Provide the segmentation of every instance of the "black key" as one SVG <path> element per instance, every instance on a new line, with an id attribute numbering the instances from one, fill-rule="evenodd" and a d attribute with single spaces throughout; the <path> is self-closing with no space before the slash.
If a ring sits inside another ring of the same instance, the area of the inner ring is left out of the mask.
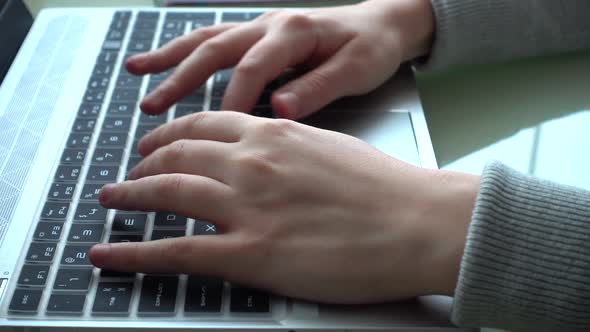
<path id="1" fill-rule="evenodd" d="M 141 11 L 143 12 L 139 12 L 137 16 L 137 20 L 147 20 L 152 21 L 156 20 L 157 21 L 159 17 L 159 13 L 154 11 Z"/>
<path id="2" fill-rule="evenodd" d="M 137 273 L 131 272 L 127 272 L 108 270 L 103 270 L 105 269 L 101 270 L 100 276 L 103 278 L 135 278 L 136 274 Z"/>
<path id="3" fill-rule="evenodd" d="M 102 48 L 102 50 L 105 51 L 116 51 L 120 50 L 122 45 L 122 41 L 114 40 L 107 40 L 103 43 Z M 96 71 L 93 73 L 102 73 L 105 71 L 98 70 L 100 71 Z"/>
<path id="4" fill-rule="evenodd" d="M 170 238 L 174 238 L 181 237 L 185 236 L 185 231 L 183 230 L 153 230 L 151 240 L 157 240 Z"/>
<path id="5" fill-rule="evenodd" d="M 161 82 L 168 78 L 172 74 L 174 70 L 170 69 L 169 70 L 161 72 L 156 74 L 151 74 L 150 79 L 148 86 L 148 90 L 146 93 L 146 95 L 150 92 L 154 90 Z"/>
<path id="6" fill-rule="evenodd" d="M 155 30 L 134 30 L 131 35 L 131 40 L 136 41 L 141 41 L 145 42 L 149 45 L 151 46 L 151 43 L 155 34 Z"/>
<path id="7" fill-rule="evenodd" d="M 100 147 L 124 147 L 126 144 L 128 133 L 101 133 L 98 139 L 97 146 Z"/>
<path id="8" fill-rule="evenodd" d="M 101 104 L 93 103 L 83 103 L 80 107 L 78 111 L 77 117 L 80 118 L 97 118 L 99 114 L 102 105 Z"/>
<path id="9" fill-rule="evenodd" d="M 113 64 L 117 61 L 118 52 L 108 51 L 102 51 L 98 56 L 96 62 L 99 63 L 106 63 Z M 108 34 L 115 31 L 119 34 L 123 34 L 122 30 L 118 30 L 114 29 L 110 30 Z M 115 38 L 106 38 L 108 39 L 115 40 Z M 93 79 L 92 77 L 91 80 Z"/>
<path id="10" fill-rule="evenodd" d="M 213 235 L 217 234 L 216 228 L 213 224 L 201 221 L 195 221 L 193 234 L 196 235 Z"/>
<path id="11" fill-rule="evenodd" d="M 63 256 L 62 254 L 61 264 L 65 266 L 92 266 L 91 262 L 90 262 L 88 253 L 92 245 L 67 245 L 64 249 Z"/>
<path id="12" fill-rule="evenodd" d="M 214 111 L 220 110 L 222 102 L 222 99 L 211 99 L 211 101 L 210 105 L 209 110 Z"/>
<path id="13" fill-rule="evenodd" d="M 208 277 L 193 276 L 189 276 L 186 290 L 185 311 L 190 313 L 201 312 L 220 312 L 222 300 L 223 282 L 221 279 Z"/>
<path id="14" fill-rule="evenodd" d="M 71 226 L 68 238 L 68 242 L 73 243 L 97 243 L 101 240 L 104 229 L 104 224 L 95 224 L 85 223 L 83 224 L 74 224 Z"/>
<path id="15" fill-rule="evenodd" d="M 125 214 L 117 213 L 114 218 L 112 226 L 112 232 L 120 232 L 143 233 L 146 226 L 147 214 L 143 213 L 129 214 Z"/>
<path id="16" fill-rule="evenodd" d="M 86 149 L 89 145 L 91 138 L 91 134 L 76 133 L 72 133 L 68 138 L 66 145 L 67 148 L 75 148 Z"/>
<path id="17" fill-rule="evenodd" d="M 232 287 L 231 292 L 230 308 L 231 312 L 248 313 L 265 313 L 270 311 L 270 299 L 268 293 L 258 290 L 249 288 L 237 287 Z"/>
<path id="18" fill-rule="evenodd" d="M 140 125 L 141 124 L 162 124 L 166 123 L 167 119 L 167 115 L 166 113 L 159 115 L 150 115 L 143 113 L 141 113 L 139 120 Z"/>
<path id="19" fill-rule="evenodd" d="M 135 88 L 118 88 L 113 91 L 113 96 L 112 94 L 111 100 L 115 102 L 135 102 L 138 100 L 139 96 L 139 90 Z"/>
<path id="20" fill-rule="evenodd" d="M 16 289 L 14 293 L 9 307 L 9 311 L 15 312 L 34 313 L 36 312 L 42 295 L 42 290 L 32 289 Z"/>
<path id="21" fill-rule="evenodd" d="M 157 227 L 185 228 L 187 223 L 188 218 L 177 214 L 172 212 L 157 212 L 155 216 L 154 226 Z"/>
<path id="22" fill-rule="evenodd" d="M 81 166 L 60 165 L 56 171 L 55 177 L 54 180 L 62 182 L 62 181 L 67 182 L 77 182 L 78 177 L 81 171 Z"/>
<path id="23" fill-rule="evenodd" d="M 96 203 L 79 203 L 74 216 L 74 221 L 79 221 L 84 222 L 88 221 L 91 222 L 93 221 L 105 223 L 108 210 L 100 205 Z"/>
<path id="24" fill-rule="evenodd" d="M 90 78 L 88 85 L 88 89 L 93 90 L 100 90 L 105 91 L 108 87 L 110 80 L 111 79 L 107 76 L 94 76 Z M 104 100 L 104 94 L 102 100 L 100 101 Z M 94 101 L 97 102 L 99 101 Z"/>
<path id="25" fill-rule="evenodd" d="M 144 136 L 155 129 L 159 126 L 157 123 L 152 123 L 154 124 L 140 124 L 137 128 L 135 134 L 135 138 L 138 139 L 142 138 Z"/>
<path id="26" fill-rule="evenodd" d="M 138 150 L 138 148 L 139 140 L 134 140 L 133 144 L 131 148 L 130 155 L 132 157 L 139 157 L 141 156 Z"/>
<path id="27" fill-rule="evenodd" d="M 75 184 L 61 183 L 53 183 L 50 189 L 48 196 L 48 200 L 65 200 L 69 201 L 72 199 L 76 186 Z"/>
<path id="28" fill-rule="evenodd" d="M 107 35 L 106 39 L 114 41 L 121 41 L 124 37 L 124 31 L 122 30 L 113 29 L 115 30 L 110 30 L 107 34 Z"/>
<path id="29" fill-rule="evenodd" d="M 82 149 L 78 149 L 66 148 L 63 153 L 61 159 L 61 163 L 63 164 L 67 164 L 82 165 L 86 155 L 86 150 Z"/>
<path id="30" fill-rule="evenodd" d="M 120 20 L 124 21 L 128 21 L 130 19 L 131 15 L 131 11 L 117 11 L 113 16 L 113 22 Z"/>
<path id="31" fill-rule="evenodd" d="M 185 27 L 185 21 L 177 20 L 166 20 L 163 25 L 162 28 L 164 30 L 171 30 L 180 32 L 184 33 Z"/>
<path id="32" fill-rule="evenodd" d="M 98 183 L 94 184 L 85 184 L 83 187 L 80 197 L 81 200 L 98 201 L 100 190 L 106 183 Z"/>
<path id="33" fill-rule="evenodd" d="M 119 165 L 121 162 L 124 150 L 123 148 L 97 148 L 94 153 L 92 160 L 92 165 L 112 164 Z"/>
<path id="34" fill-rule="evenodd" d="M 127 167 L 127 171 L 131 170 L 133 168 L 139 164 L 143 158 L 144 157 L 138 156 L 134 156 L 132 155 L 129 160 L 128 163 Z"/>
<path id="35" fill-rule="evenodd" d="M 106 94 L 106 90 L 104 89 L 89 89 L 91 90 L 87 90 L 83 98 L 83 102 L 90 103 L 102 103 Z"/>
<path id="36" fill-rule="evenodd" d="M 138 310 L 139 313 L 152 313 L 156 314 L 173 313 L 174 314 L 178 283 L 178 276 L 144 276 Z"/>
<path id="37" fill-rule="evenodd" d="M 133 289 L 133 282 L 100 282 L 98 285 L 92 311 L 97 314 L 123 314 L 128 312 Z"/>
<path id="38" fill-rule="evenodd" d="M 145 52 L 150 50 L 152 45 L 152 41 L 150 40 L 130 40 L 129 44 L 128 45 L 128 49 L 129 51 L 140 52 Z"/>
<path id="39" fill-rule="evenodd" d="M 22 269 L 19 276 L 18 283 L 19 285 L 31 287 L 43 287 L 46 283 L 50 267 L 49 265 L 41 265 L 35 264 L 33 265 L 25 264 Z"/>
<path id="40" fill-rule="evenodd" d="M 183 31 L 165 30 L 161 33 L 158 45 L 160 47 L 165 44 L 183 35 L 184 33 Z"/>
<path id="41" fill-rule="evenodd" d="M 81 314 L 83 309 L 86 298 L 86 294 L 53 293 L 51 296 L 48 303 L 47 310 L 48 313 L 64 313 Z"/>
<path id="42" fill-rule="evenodd" d="M 214 12 L 170 12 L 166 14 L 165 18 L 166 20 L 195 21 L 210 21 L 212 25 L 216 17 Z"/>
<path id="43" fill-rule="evenodd" d="M 53 287 L 54 290 L 88 290 L 92 276 L 92 268 L 62 268 L 58 270 Z"/>
<path id="44" fill-rule="evenodd" d="M 119 76 L 116 82 L 116 87 L 119 88 L 134 88 L 139 89 L 142 83 L 143 77 L 139 76 L 124 75 L 120 76 Z"/>
<path id="45" fill-rule="evenodd" d="M 185 105 L 187 106 L 182 105 L 178 105 L 175 110 L 175 116 L 173 117 L 177 118 L 195 113 L 203 111 L 203 105 Z"/>
<path id="46" fill-rule="evenodd" d="M 224 12 L 222 15 L 222 22 L 245 22 L 250 21 L 254 19 L 262 14 L 262 12 Z"/>
<path id="47" fill-rule="evenodd" d="M 131 122 L 131 118 L 115 117 L 108 117 L 104 120 L 102 128 L 102 132 L 128 132 L 130 127 Z"/>
<path id="48" fill-rule="evenodd" d="M 105 166 L 102 165 L 98 166 L 90 166 L 87 176 L 87 181 L 92 182 L 115 182 L 119 171 L 119 166 Z"/>
<path id="49" fill-rule="evenodd" d="M 42 243 L 32 242 L 27 253 L 26 261 L 31 262 L 51 262 L 55 254 L 57 243 Z"/>
<path id="50" fill-rule="evenodd" d="M 154 30 L 156 29 L 157 21 L 151 20 L 136 20 L 135 24 L 134 25 L 134 30 Z M 127 49 L 131 50 L 133 49 L 129 48 Z"/>
<path id="51" fill-rule="evenodd" d="M 178 104 L 189 105 L 202 105 L 204 102 L 205 97 L 203 92 L 199 91 L 196 91 L 185 97 L 178 102 Z"/>
<path id="52" fill-rule="evenodd" d="M 57 241 L 60 239 L 61 233 L 63 229 L 63 223 L 59 222 L 42 222 L 44 221 L 38 223 L 34 234 L 33 239 L 37 241 Z"/>
<path id="53" fill-rule="evenodd" d="M 138 242 L 142 242 L 143 238 L 143 236 L 142 235 L 128 234 L 111 234 L 109 239 L 109 243 L 121 243 Z"/>
<path id="54" fill-rule="evenodd" d="M 65 202 L 61 203 L 55 202 L 46 202 L 41 213 L 41 218 L 45 220 L 65 220 L 69 209 L 69 203 Z"/>
<path id="55" fill-rule="evenodd" d="M 96 64 L 93 71 L 92 76 L 110 76 L 114 68 L 114 64 L 109 63 L 106 63 L 102 64 Z M 119 41 L 105 41 L 105 43 L 103 44 L 103 48 L 107 49 L 109 49 L 104 47 L 105 45 L 109 44 L 109 46 L 117 46 L 115 45 L 122 43 Z M 120 49 L 120 44 L 119 47 Z"/>
<path id="56" fill-rule="evenodd" d="M 107 110 L 107 114 L 110 116 L 119 116 L 132 117 L 135 110 L 136 106 L 135 102 L 115 102 L 110 104 Z"/>
<path id="57" fill-rule="evenodd" d="M 221 86 L 227 86 L 230 80 L 234 70 L 233 68 L 231 68 L 227 69 L 221 70 L 216 73 L 214 77 L 214 87 Z"/>

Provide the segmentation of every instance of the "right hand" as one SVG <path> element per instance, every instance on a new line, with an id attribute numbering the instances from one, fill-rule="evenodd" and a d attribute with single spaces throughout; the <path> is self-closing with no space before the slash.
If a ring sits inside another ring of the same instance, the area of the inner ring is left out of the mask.
<path id="1" fill-rule="evenodd" d="M 173 74 L 141 102 L 141 109 L 148 114 L 158 114 L 164 112 L 175 103 L 206 82 L 209 77 L 220 69 L 235 66 L 235 71 L 224 95 L 222 109 L 247 112 L 253 107 L 267 84 L 290 68 L 304 68 L 307 72 L 275 91 L 271 98 L 273 109 L 281 117 L 291 119 L 304 117 L 340 97 L 364 94 L 379 86 L 395 73 L 401 62 L 426 53 L 433 28 L 432 8 L 429 0 L 371 0 L 357 5 L 296 11 L 273 11 L 262 15 L 253 21 L 245 23 L 228 23 L 199 29 L 173 41 L 159 49 L 129 58 L 126 63 L 127 69 L 134 74 L 158 73 L 177 66 Z"/>

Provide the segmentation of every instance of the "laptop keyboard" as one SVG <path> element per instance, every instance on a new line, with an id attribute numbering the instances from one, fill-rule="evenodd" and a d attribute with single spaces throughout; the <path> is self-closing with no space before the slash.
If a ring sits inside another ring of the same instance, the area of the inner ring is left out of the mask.
<path id="1" fill-rule="evenodd" d="M 44 204 L 26 252 L 8 310 L 12 314 L 30 317 L 37 315 L 54 315 L 74 317 L 91 316 L 168 315 L 210 313 L 270 314 L 272 301 L 282 301 L 262 291 L 232 285 L 218 278 L 199 276 L 173 275 L 149 275 L 102 270 L 93 267 L 88 258 L 89 249 L 96 243 L 136 242 L 186 236 L 216 234 L 215 225 L 169 212 L 151 213 L 107 210 L 98 204 L 98 196 L 102 185 L 120 180 L 142 159 L 137 150 L 137 142 L 146 133 L 175 118 L 201 111 L 219 109 L 223 93 L 231 75 L 231 69 L 217 72 L 209 83 L 196 90 L 163 115 L 151 116 L 139 112 L 137 102 L 171 74 L 172 70 L 145 77 L 130 75 L 122 66 L 123 60 L 129 56 L 156 48 L 198 27 L 212 25 L 219 21 L 248 21 L 261 13 L 245 12 L 189 12 L 119 11 L 114 14 L 94 67 Z M 268 99 L 270 94 L 267 90 L 253 111 L 254 115 L 272 117 Z"/>

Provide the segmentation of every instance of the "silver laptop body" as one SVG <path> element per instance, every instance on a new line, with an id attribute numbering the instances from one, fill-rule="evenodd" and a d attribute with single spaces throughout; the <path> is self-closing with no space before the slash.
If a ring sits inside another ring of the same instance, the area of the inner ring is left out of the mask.
<path id="1" fill-rule="evenodd" d="M 191 235 L 214 231 L 211 225 L 190 219 L 181 227 L 159 229 L 154 212 L 143 216 L 132 212 L 99 210 L 96 193 L 102 183 L 123 180 L 126 170 L 136 161 L 134 142 L 142 133 L 164 122 L 188 113 L 218 107 L 220 100 L 215 94 L 216 84 L 227 82 L 227 72 L 218 73 L 208 81 L 206 86 L 185 99 L 163 117 L 146 117 L 137 110 L 137 101 L 169 73 L 134 79 L 122 69 L 123 60 L 128 54 L 152 49 L 199 26 L 218 23 L 224 20 L 250 20 L 265 8 L 204 8 L 200 9 L 141 10 L 135 9 L 49 9 L 40 13 L 0 89 L 0 326 L 33 327 L 45 330 L 122 328 L 129 330 L 151 328 L 165 329 L 256 330 L 400 330 L 423 331 L 456 330 L 449 321 L 450 297 L 429 296 L 391 304 L 360 306 L 318 305 L 246 289 L 236 289 L 225 281 L 185 276 L 164 276 L 124 275 L 92 268 L 88 261 L 87 250 L 95 242 L 147 240 L 172 234 Z M 436 163 L 427 127 L 411 71 L 404 68 L 394 79 L 366 97 L 341 100 L 305 120 L 309 124 L 347 133 L 363 139 L 396 158 L 424 167 L 435 168 Z M 263 105 L 254 109 L 257 115 L 269 115 L 269 107 Z"/>

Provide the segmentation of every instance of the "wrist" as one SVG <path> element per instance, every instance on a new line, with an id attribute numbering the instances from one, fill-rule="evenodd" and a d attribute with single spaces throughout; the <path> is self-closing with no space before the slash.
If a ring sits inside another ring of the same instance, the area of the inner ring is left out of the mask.
<path id="1" fill-rule="evenodd" d="M 396 34 L 399 41 L 403 61 L 410 61 L 418 57 L 423 56 L 429 53 L 434 38 L 435 20 L 431 0 L 370 0 L 360 4 L 368 10 L 374 10 L 377 16 L 381 17 L 387 27 L 387 31 L 390 31 Z"/>
<path id="2" fill-rule="evenodd" d="M 432 172 L 429 179 L 428 192 L 425 199 L 426 208 L 422 209 L 421 223 L 428 247 L 428 258 L 424 260 L 426 264 L 421 268 L 425 287 L 425 294 L 436 294 L 452 296 L 456 287 L 468 231 L 471 220 L 476 198 L 479 191 L 479 176 L 468 174 L 441 170 Z"/>

